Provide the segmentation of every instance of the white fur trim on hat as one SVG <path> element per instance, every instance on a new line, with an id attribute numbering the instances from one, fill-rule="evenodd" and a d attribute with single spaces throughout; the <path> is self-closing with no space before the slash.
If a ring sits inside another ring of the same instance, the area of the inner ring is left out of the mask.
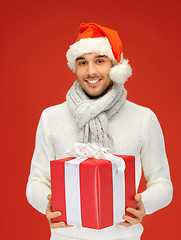
<path id="1" fill-rule="evenodd" d="M 108 57 L 115 63 L 117 62 L 115 59 L 111 49 L 111 46 L 107 38 L 105 37 L 101 37 L 97 38 L 86 38 L 82 39 L 70 46 L 68 52 L 67 50 L 66 56 L 68 61 L 68 65 L 73 72 L 75 72 L 75 62 L 76 58 L 84 54 L 90 53 L 95 52 L 93 53 L 98 53 L 102 55 L 106 55 Z"/>

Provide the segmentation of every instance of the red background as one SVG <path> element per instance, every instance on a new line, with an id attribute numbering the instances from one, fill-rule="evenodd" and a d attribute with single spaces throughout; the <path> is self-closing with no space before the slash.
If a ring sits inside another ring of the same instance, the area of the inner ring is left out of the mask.
<path id="1" fill-rule="evenodd" d="M 110 1 L 97 0 L 87 1 L 62 1 L 58 0 L 46 1 L 33 0 L 20 1 L 0 0 L 0 29 L 1 35 L 0 39 L 1 119 L 1 196 L 1 230 L 0 235 L 1 239 L 49 239 L 50 233 L 48 223 L 45 216 L 34 210 L 26 201 L 25 191 L 34 145 L 35 134 L 40 115 L 43 109 L 49 106 L 58 104 L 65 100 L 65 95 L 75 79 L 75 75 L 67 68 L 65 54 L 69 45 L 73 43 L 77 36 L 78 27 L 81 22 L 94 22 L 117 30 L 123 43 L 124 57 L 129 58 L 133 71 L 133 75 L 125 85 L 128 92 L 128 99 L 138 104 L 151 108 L 157 115 L 163 129 L 174 189 L 174 197 L 172 203 L 166 208 L 144 218 L 143 222 L 145 229 L 142 240 L 161 239 L 167 240 L 177 239 L 180 234 L 179 223 L 181 213 L 179 201 L 181 196 L 180 189 L 180 169 L 181 165 L 180 156 L 180 102 L 180 67 L 181 51 L 180 47 L 181 39 L 181 2 L 175 0 L 169 1 L 163 0 L 133 1 L 129 0 L 125 1 L 120 0 Z M 144 187 L 144 180 L 141 185 L 142 190 Z"/>

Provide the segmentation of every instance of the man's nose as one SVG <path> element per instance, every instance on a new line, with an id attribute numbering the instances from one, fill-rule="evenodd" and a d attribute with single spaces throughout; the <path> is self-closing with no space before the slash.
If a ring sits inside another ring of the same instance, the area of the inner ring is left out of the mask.
<path id="1" fill-rule="evenodd" d="M 95 64 L 93 63 L 89 63 L 88 66 L 88 72 L 89 76 L 92 76 L 96 74 L 97 73 Z"/>

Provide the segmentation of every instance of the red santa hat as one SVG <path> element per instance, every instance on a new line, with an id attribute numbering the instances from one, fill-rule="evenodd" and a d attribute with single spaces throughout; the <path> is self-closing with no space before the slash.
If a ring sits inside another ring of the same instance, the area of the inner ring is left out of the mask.
<path id="1" fill-rule="evenodd" d="M 122 43 L 119 37 L 117 32 L 113 30 L 99 25 L 94 23 L 80 23 L 79 33 L 75 43 L 70 46 L 66 54 L 68 65 L 75 73 L 75 64 L 76 58 L 84 54 L 95 52 L 108 57 L 112 60 L 113 66 L 110 71 L 110 78 L 114 81 L 118 83 L 124 84 L 127 79 L 132 75 L 132 70 L 127 60 L 123 59 L 122 47 Z"/>

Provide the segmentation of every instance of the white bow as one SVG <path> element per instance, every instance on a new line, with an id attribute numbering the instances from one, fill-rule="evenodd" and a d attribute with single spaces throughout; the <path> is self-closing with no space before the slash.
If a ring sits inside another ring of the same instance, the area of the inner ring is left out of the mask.
<path id="1" fill-rule="evenodd" d="M 110 149 L 108 148 L 106 148 L 99 144 L 95 143 L 89 143 L 85 144 L 81 143 L 74 143 L 71 149 L 66 152 L 69 156 L 74 157 L 76 157 L 75 161 L 79 162 L 85 160 L 89 158 L 101 159 L 108 160 L 115 164 L 119 173 L 124 173 L 125 168 L 125 164 L 124 160 L 120 157 L 118 157 L 110 153 Z"/>

